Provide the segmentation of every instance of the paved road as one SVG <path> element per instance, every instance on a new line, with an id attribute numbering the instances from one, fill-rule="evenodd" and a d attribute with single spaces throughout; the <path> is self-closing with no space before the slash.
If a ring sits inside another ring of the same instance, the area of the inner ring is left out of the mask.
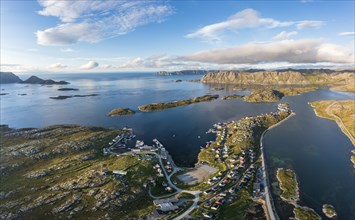
<path id="1" fill-rule="evenodd" d="M 278 123 L 270 127 L 262 133 L 260 140 L 260 144 L 262 163 L 264 180 L 265 192 L 265 198 L 267 209 L 269 219 L 273 220 L 277 219 L 278 220 L 279 218 L 275 210 L 273 202 L 271 200 L 271 195 L 269 189 L 269 185 L 267 173 L 266 168 L 264 153 L 263 144 L 263 140 L 264 136 L 267 132 L 268 131 L 275 127 L 276 127 L 287 120 L 291 117 L 295 115 L 296 114 L 292 112 L 289 116 Z"/>
<path id="2" fill-rule="evenodd" d="M 346 127 L 341 119 L 342 118 L 340 118 L 331 111 L 330 110 L 331 107 L 335 104 L 337 103 L 335 102 L 332 103 L 332 104 L 327 107 L 325 111 L 326 111 L 327 114 L 334 117 L 335 119 L 335 120 L 343 132 L 348 136 L 351 141 L 354 146 L 355 144 L 355 139 L 348 129 Z"/>

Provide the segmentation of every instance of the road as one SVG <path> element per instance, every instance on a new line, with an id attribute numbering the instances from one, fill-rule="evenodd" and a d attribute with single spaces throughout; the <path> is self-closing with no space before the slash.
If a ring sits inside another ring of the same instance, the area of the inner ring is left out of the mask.
<path id="1" fill-rule="evenodd" d="M 260 146 L 263 171 L 264 182 L 265 190 L 265 197 L 266 205 L 267 209 L 268 219 L 274 220 L 274 219 L 278 220 L 279 218 L 275 210 L 274 205 L 271 199 L 271 196 L 269 188 L 270 185 L 268 179 L 266 167 L 265 160 L 263 145 L 263 140 L 264 136 L 267 132 L 268 131 L 275 127 L 276 127 L 287 120 L 291 117 L 295 115 L 296 114 L 292 112 L 290 115 L 278 123 L 272 126 L 271 126 L 262 133 L 260 140 Z"/>
<path id="2" fill-rule="evenodd" d="M 330 116 L 334 117 L 335 119 L 335 120 L 343 132 L 348 136 L 351 141 L 354 146 L 355 144 L 355 139 L 348 129 L 346 127 L 341 119 L 336 115 L 331 112 L 333 111 L 330 111 L 330 108 L 335 104 L 337 103 L 335 102 L 334 102 L 326 108 L 325 112 Z"/>

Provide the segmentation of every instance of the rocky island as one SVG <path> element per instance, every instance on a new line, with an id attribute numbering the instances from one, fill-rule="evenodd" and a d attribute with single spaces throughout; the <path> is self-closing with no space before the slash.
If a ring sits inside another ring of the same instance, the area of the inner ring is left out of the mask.
<path id="1" fill-rule="evenodd" d="M 227 96 L 224 96 L 220 99 L 224 100 L 237 99 L 242 98 L 245 96 L 243 95 L 231 95 Z"/>
<path id="2" fill-rule="evenodd" d="M 269 89 L 254 89 L 250 95 L 244 97 L 244 100 L 247 102 L 275 102 L 280 100 L 280 99 L 285 95 L 277 90 Z"/>
<path id="3" fill-rule="evenodd" d="M 218 98 L 220 96 L 216 95 L 204 95 L 206 96 L 202 96 L 194 98 L 183 100 L 175 101 L 171 102 L 159 103 L 155 103 L 144 105 L 138 107 L 140 111 L 147 112 L 162 110 L 164 109 L 177 107 L 180 106 L 192 104 L 196 103 L 203 102 L 211 101 Z"/>
<path id="4" fill-rule="evenodd" d="M 59 100 L 63 100 L 71 98 L 80 97 L 89 97 L 98 96 L 98 94 L 91 94 L 87 95 L 67 95 L 63 96 L 63 95 L 52 97 L 48 97 L 51 99 Z"/>
<path id="5" fill-rule="evenodd" d="M 58 91 L 77 91 L 80 89 L 70 88 L 59 88 Z"/>
<path id="6" fill-rule="evenodd" d="M 22 80 L 12 72 L 0 72 L 0 84 L 15 83 L 32 84 L 51 85 L 64 85 L 69 84 L 68 82 L 64 81 L 55 81 L 50 79 L 46 80 L 40 78 L 36 76 L 32 76 L 30 77 L 26 80 Z"/>
<path id="7" fill-rule="evenodd" d="M 325 204 L 322 206 L 322 210 L 325 215 L 329 218 L 333 218 L 333 217 L 337 216 L 337 214 L 335 210 L 334 206 L 333 206 L 329 204 Z"/>
<path id="8" fill-rule="evenodd" d="M 280 189 L 282 190 L 282 193 L 280 197 L 285 201 L 289 202 L 293 204 L 296 204 L 299 199 L 298 185 L 296 177 L 296 175 L 293 170 L 280 168 L 277 171 L 277 175 L 276 175 L 279 182 Z"/>
<path id="9" fill-rule="evenodd" d="M 113 117 L 116 116 L 130 115 L 135 114 L 135 111 L 132 110 L 128 108 L 117 108 L 113 110 L 108 113 L 107 116 Z"/>

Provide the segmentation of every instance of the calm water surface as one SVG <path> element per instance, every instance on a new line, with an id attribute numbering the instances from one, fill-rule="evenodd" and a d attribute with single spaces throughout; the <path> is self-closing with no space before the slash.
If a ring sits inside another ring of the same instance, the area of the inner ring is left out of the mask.
<path id="1" fill-rule="evenodd" d="M 137 106 L 154 102 L 163 102 L 189 98 L 209 94 L 229 95 L 246 93 L 242 91 L 233 91 L 231 86 L 207 85 L 186 81 L 199 78 L 201 76 L 175 76 L 159 77 L 151 73 L 118 73 L 116 74 L 77 74 L 53 75 L 42 77 L 68 81 L 72 84 L 64 86 L 56 85 L 51 87 L 36 85 L 27 85 L 17 84 L 1 85 L 1 92 L 10 94 L 1 97 L 0 116 L 1 124 L 7 124 L 12 127 L 18 128 L 27 127 L 38 127 L 55 124 L 70 124 L 91 125 L 109 127 L 132 127 L 137 136 L 149 144 L 153 138 L 158 138 L 166 147 L 172 155 L 176 163 L 181 166 L 193 166 L 200 147 L 213 137 L 205 133 L 214 123 L 239 119 L 246 116 L 251 116 L 276 110 L 277 103 L 266 103 L 260 104 L 246 103 L 241 100 L 216 100 L 211 102 L 201 103 L 149 113 L 142 113 L 138 111 Z M 313 208 L 320 213 L 322 204 L 329 203 L 335 206 L 339 214 L 339 219 L 354 219 L 355 213 L 355 176 L 349 160 L 350 152 L 353 148 L 352 144 L 333 121 L 316 117 L 312 109 L 306 102 L 323 99 L 354 99 L 353 94 L 322 90 L 297 96 L 283 98 L 282 102 L 289 102 L 297 115 L 278 127 L 270 131 L 265 138 L 265 146 L 267 161 L 271 171 L 270 176 L 273 180 L 275 170 L 279 167 L 287 167 L 295 170 L 300 183 L 302 204 Z M 128 107 L 137 111 L 135 115 L 119 117 L 106 117 L 106 113 L 117 107 Z M 286 214 L 280 215 L 283 219 L 287 219 L 290 208 L 278 200 L 277 191 L 273 190 L 274 196 L 278 211 Z M 48 97 L 62 95 L 74 95 L 77 94 L 83 95 L 92 94 L 99 94 L 94 97 L 73 98 L 64 100 L 53 100 Z M 76 88 L 80 91 L 56 91 L 62 87 Z M 222 91 L 212 91 L 211 87 L 227 87 Z M 174 82 L 177 79 L 183 79 L 181 83 Z M 23 97 L 17 94 L 28 94 Z"/>

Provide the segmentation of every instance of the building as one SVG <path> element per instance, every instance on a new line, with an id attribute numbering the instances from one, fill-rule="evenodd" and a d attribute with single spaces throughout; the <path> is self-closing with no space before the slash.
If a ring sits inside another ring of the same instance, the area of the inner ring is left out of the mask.
<path id="1" fill-rule="evenodd" d="M 155 200 L 153 201 L 154 205 L 158 207 L 161 211 L 166 212 L 175 210 L 179 208 L 178 206 L 173 204 L 174 203 L 176 203 L 180 200 L 176 198 L 168 198 L 166 199 L 161 199 Z"/>
<path id="2" fill-rule="evenodd" d="M 127 175 L 127 171 L 118 170 L 114 170 L 112 173 L 116 175 Z"/>

